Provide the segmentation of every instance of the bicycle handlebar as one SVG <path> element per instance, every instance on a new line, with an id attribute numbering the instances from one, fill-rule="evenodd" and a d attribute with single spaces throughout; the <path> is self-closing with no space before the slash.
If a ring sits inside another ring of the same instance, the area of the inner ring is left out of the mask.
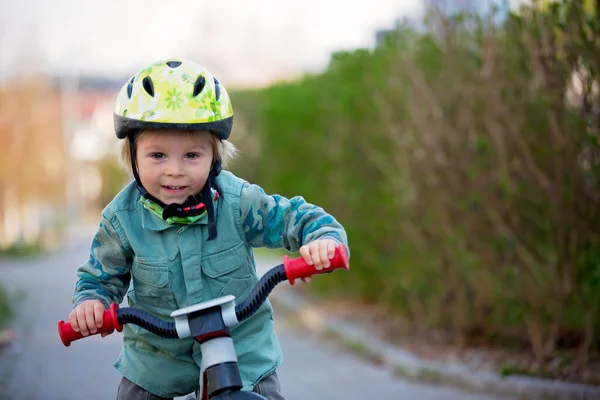
<path id="1" fill-rule="evenodd" d="M 119 332 L 122 332 L 123 327 L 119 322 L 117 315 L 118 307 L 117 303 L 113 303 L 109 309 L 104 311 L 102 327 L 98 328 L 96 335 L 105 332 L 112 333 L 115 329 Z M 70 323 L 61 320 L 58 324 L 59 335 L 64 345 L 68 347 L 72 341 L 85 337 L 81 333 L 74 331 Z"/>
<path id="2" fill-rule="evenodd" d="M 283 262 L 286 277 L 290 284 L 294 284 L 295 279 L 309 277 L 313 275 L 332 272 L 336 269 L 341 268 L 349 269 L 348 258 L 345 247 L 343 245 L 339 245 L 336 249 L 333 259 L 330 260 L 330 267 L 322 270 L 316 270 L 314 266 L 306 263 L 302 257 L 291 259 L 286 255 L 284 257 L 284 264 Z"/>
<path id="3" fill-rule="evenodd" d="M 333 272 L 333 270 L 341 268 L 349 270 L 348 256 L 344 245 L 339 245 L 336 249 L 334 258 L 330 260 L 330 266 L 326 269 L 318 270 L 312 265 L 307 264 L 302 257 L 290 259 L 286 254 L 284 258 L 284 263 L 267 271 L 244 301 L 234 307 L 238 323 L 251 316 L 261 306 L 268 295 L 278 283 L 288 280 L 292 286 L 297 278 L 306 278 L 314 275 Z M 84 336 L 79 332 L 75 332 L 69 322 L 59 321 L 58 326 L 59 335 L 64 345 L 68 347 L 73 341 L 105 332 L 111 333 L 115 330 L 121 332 L 124 324 L 132 323 L 138 325 L 159 336 L 167 338 L 179 338 L 174 322 L 166 322 L 140 309 L 132 308 L 119 308 L 117 304 L 113 303 L 108 310 L 104 310 L 102 327 L 98 329 L 96 333 Z"/>

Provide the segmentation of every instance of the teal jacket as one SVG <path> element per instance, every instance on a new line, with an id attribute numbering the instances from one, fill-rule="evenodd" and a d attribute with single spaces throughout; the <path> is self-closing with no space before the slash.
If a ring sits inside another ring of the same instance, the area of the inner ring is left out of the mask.
<path id="1" fill-rule="evenodd" d="M 303 245 L 319 238 L 329 237 L 347 246 L 347 236 L 341 225 L 321 208 L 308 203 L 301 197 L 286 198 L 276 195 L 267 195 L 259 186 L 251 184 L 224 170 L 215 180 L 220 196 L 214 201 L 218 234 L 217 240 L 207 241 L 207 216 L 189 225 L 169 224 L 142 206 L 134 181 L 126 186 L 103 211 L 99 228 L 92 242 L 89 260 L 78 269 L 78 279 L 73 298 L 74 306 L 88 299 L 99 299 L 108 307 L 112 302 L 120 304 L 126 293 L 129 306 L 141 308 L 167 321 L 174 310 L 225 295 L 232 295 L 244 299 L 258 281 L 253 251 L 253 247 L 284 248 L 294 253 Z M 201 355 L 199 344 L 192 339 L 163 339 L 134 325 L 126 325 L 123 330 L 123 348 L 115 365 L 122 375 L 154 394 L 163 397 L 182 396 L 195 390 L 198 384 Z M 282 353 L 274 328 L 272 307 L 268 299 L 253 316 L 234 327 L 230 333 L 234 341 L 244 388 L 249 391 L 264 377 L 273 372 L 282 363 Z"/>

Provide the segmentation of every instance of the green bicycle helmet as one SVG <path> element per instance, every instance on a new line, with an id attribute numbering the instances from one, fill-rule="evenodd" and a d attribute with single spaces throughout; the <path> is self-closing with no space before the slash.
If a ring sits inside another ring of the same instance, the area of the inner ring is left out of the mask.
<path id="1" fill-rule="evenodd" d="M 162 218 L 166 220 L 171 217 L 182 217 L 198 215 L 206 210 L 208 214 L 209 240 L 216 238 L 216 227 L 213 204 L 211 197 L 211 188 L 216 189 L 214 182 L 221 169 L 221 163 L 218 159 L 212 167 L 206 185 L 199 194 L 189 197 L 184 204 L 165 204 L 150 194 L 143 186 L 137 170 L 134 144 L 135 134 L 141 130 L 195 130 L 212 132 L 222 141 L 229 138 L 233 124 L 233 109 L 227 91 L 211 73 L 200 65 L 190 61 L 173 58 L 168 60 L 161 60 L 141 69 L 126 82 L 117 96 L 114 111 L 114 123 L 116 136 L 120 139 L 126 139 L 130 141 L 132 169 L 138 188 L 143 197 L 156 203 L 163 208 Z"/>

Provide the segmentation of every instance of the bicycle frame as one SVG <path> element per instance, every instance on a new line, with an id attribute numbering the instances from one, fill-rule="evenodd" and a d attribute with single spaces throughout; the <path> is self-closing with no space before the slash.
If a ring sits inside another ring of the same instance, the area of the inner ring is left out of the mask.
<path id="1" fill-rule="evenodd" d="M 242 382 L 238 367 L 238 362 L 233 340 L 229 334 L 231 328 L 254 314 L 277 284 L 287 280 L 293 285 L 295 279 L 308 277 L 317 274 L 328 273 L 339 268 L 349 269 L 348 258 L 344 245 L 338 246 L 328 269 L 318 271 L 311 265 L 306 264 L 301 257 L 291 259 L 284 255 L 284 263 L 273 268 L 263 275 L 251 293 L 240 304 L 236 304 L 236 299 L 232 294 L 173 311 L 170 315 L 174 322 L 163 321 L 140 309 L 132 308 L 119 308 L 117 304 L 112 304 L 109 310 L 104 311 L 102 328 L 96 333 L 122 331 L 124 323 L 132 323 L 140 326 L 159 336 L 169 338 L 181 338 L 194 337 L 201 347 L 202 359 L 199 378 L 200 400 L 236 399 L 234 400 L 267 399 L 255 393 L 242 391 Z M 73 341 L 85 337 L 79 332 L 75 332 L 69 323 L 59 320 L 58 327 L 59 335 L 64 345 L 68 347 Z"/>

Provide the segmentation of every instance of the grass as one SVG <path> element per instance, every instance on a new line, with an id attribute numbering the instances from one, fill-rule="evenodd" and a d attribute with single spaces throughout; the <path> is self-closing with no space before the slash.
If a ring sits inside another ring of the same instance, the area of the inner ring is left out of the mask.
<path id="1" fill-rule="evenodd" d="M 34 243 L 30 244 L 18 244 L 5 248 L 0 248 L 0 258 L 25 258 L 34 257 L 40 255 L 43 251 L 39 243 Z"/>
<path id="2" fill-rule="evenodd" d="M 348 337 L 331 328 L 327 328 L 323 334 L 323 338 L 331 340 L 351 352 L 364 359 L 366 359 L 377 365 L 381 365 L 385 362 L 383 356 L 370 348 L 368 346 L 365 342 Z"/>
<path id="3" fill-rule="evenodd" d="M 9 297 L 4 287 L 0 286 L 0 329 L 4 328 L 5 326 L 12 316 L 12 311 L 10 303 Z"/>

